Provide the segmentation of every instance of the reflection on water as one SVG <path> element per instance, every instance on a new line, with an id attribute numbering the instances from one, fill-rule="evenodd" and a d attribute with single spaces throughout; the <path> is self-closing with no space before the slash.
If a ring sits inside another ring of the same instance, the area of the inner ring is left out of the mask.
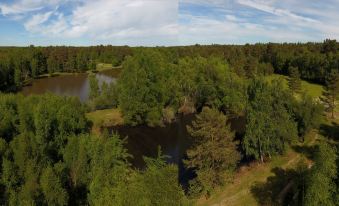
<path id="1" fill-rule="evenodd" d="M 156 157 L 158 146 L 160 146 L 164 155 L 170 156 L 168 160 L 169 163 L 173 163 L 178 165 L 179 173 L 179 182 L 182 184 L 187 186 L 187 182 L 193 175 L 192 171 L 188 171 L 184 169 L 183 161 L 186 157 L 187 150 L 192 146 L 192 139 L 188 133 L 187 129 L 187 125 L 191 125 L 192 120 L 194 120 L 194 114 L 179 117 L 176 121 L 163 127 L 149 127 L 144 125 L 132 127 L 133 126 L 119 126 L 111 128 L 111 131 L 116 132 L 122 137 L 128 137 L 127 142 L 127 148 L 129 153 L 133 155 L 133 159 L 131 161 L 132 165 L 140 169 L 144 167 L 143 155 L 144 156 Z M 245 117 L 239 117 L 228 120 L 231 125 L 231 130 L 236 132 L 238 137 L 243 134 L 245 127 Z"/>
<path id="2" fill-rule="evenodd" d="M 73 96 L 79 97 L 79 99 L 83 102 L 87 100 L 89 95 L 89 82 L 88 75 L 84 73 L 78 74 L 71 74 L 63 75 L 52 77 L 48 77 L 34 80 L 32 85 L 24 87 L 21 92 L 25 95 L 36 94 L 42 94 L 47 92 L 51 92 L 58 95 Z M 116 81 L 117 74 L 119 73 L 115 70 L 105 70 L 107 71 L 100 72 L 95 75 L 98 80 L 100 86 L 104 82 L 108 83 Z"/>
<path id="3" fill-rule="evenodd" d="M 127 142 L 127 148 L 129 153 L 133 155 L 133 159 L 131 161 L 132 165 L 138 168 L 143 168 L 144 166 L 143 156 L 156 157 L 158 149 L 158 146 L 160 146 L 163 154 L 169 156 L 168 162 L 173 163 L 178 165 L 179 173 L 179 182 L 183 183 L 187 180 L 191 173 L 185 170 L 183 164 L 183 160 L 185 157 L 187 149 L 191 146 L 192 140 L 187 131 L 186 126 L 191 124 L 194 117 L 194 114 L 180 117 L 174 122 L 163 127 L 149 127 L 144 125 L 132 127 L 133 126 L 120 126 L 111 128 L 111 131 L 116 132 L 122 137 L 128 137 Z"/>
<path id="4" fill-rule="evenodd" d="M 193 115 L 187 115 L 177 119 L 176 121 L 163 127 L 149 127 L 144 125 L 136 126 L 119 126 L 111 128 L 113 132 L 118 132 L 121 137 L 128 137 L 127 142 L 128 140 L 127 147 L 129 151 L 134 157 L 132 161 L 133 165 L 137 167 L 142 167 L 144 163 L 142 157 L 143 156 L 150 156 L 155 157 L 157 154 L 157 149 L 160 145 L 163 154 L 170 156 L 169 162 L 174 163 L 178 163 L 182 158 L 186 150 L 191 144 L 191 139 L 188 135 L 186 125 L 190 124 L 193 118 Z"/>

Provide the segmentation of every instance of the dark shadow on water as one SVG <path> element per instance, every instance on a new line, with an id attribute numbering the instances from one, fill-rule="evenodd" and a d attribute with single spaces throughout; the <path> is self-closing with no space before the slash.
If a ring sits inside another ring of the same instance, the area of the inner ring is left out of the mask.
<path id="1" fill-rule="evenodd" d="M 110 128 L 112 132 L 117 132 L 122 137 L 127 137 L 127 148 L 129 153 L 133 155 L 131 162 L 134 167 L 140 169 L 144 169 L 145 165 L 143 158 L 143 156 L 156 157 L 159 145 L 163 153 L 163 154 L 169 156 L 167 162 L 178 165 L 178 181 L 185 187 L 193 172 L 185 169 L 183 161 L 186 157 L 186 151 L 191 145 L 192 141 L 187 131 L 186 126 L 190 124 L 194 118 L 194 114 L 191 115 L 181 116 L 175 121 L 163 127 L 149 127 L 145 125 L 141 125 L 132 127 L 127 125 Z"/>
<path id="2" fill-rule="evenodd" d="M 339 124 L 335 123 L 337 122 L 332 122 L 332 124 L 331 125 L 325 124 L 320 125 L 320 129 L 319 130 L 321 135 L 322 135 L 330 139 L 337 141 L 339 140 Z"/>
<path id="3" fill-rule="evenodd" d="M 180 116 L 173 122 L 162 127 L 149 127 L 145 125 L 134 126 L 134 127 L 125 125 L 110 128 L 110 132 L 117 132 L 122 138 L 127 137 L 127 148 L 129 153 L 133 155 L 133 159 L 131 159 L 131 163 L 135 168 L 142 169 L 146 166 L 142 156 L 156 157 L 159 145 L 164 155 L 170 156 L 168 163 L 176 164 L 178 167 L 178 182 L 187 190 L 189 181 L 195 177 L 194 171 L 186 169 L 184 166 L 183 160 L 187 158 L 187 150 L 192 146 L 192 139 L 188 133 L 187 129 L 187 125 L 190 125 L 194 118 L 195 114 L 189 114 L 191 115 Z M 243 128 L 243 122 L 238 119 L 233 119 L 229 121 L 232 129 L 238 133 L 239 128 Z"/>

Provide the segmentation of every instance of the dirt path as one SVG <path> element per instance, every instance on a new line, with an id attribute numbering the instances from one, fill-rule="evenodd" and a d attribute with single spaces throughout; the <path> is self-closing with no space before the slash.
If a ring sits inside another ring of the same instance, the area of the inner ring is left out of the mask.
<path id="1" fill-rule="evenodd" d="M 251 191 L 252 186 L 259 182 L 260 183 L 265 183 L 269 177 L 276 175 L 271 170 L 278 167 L 284 169 L 293 168 L 299 161 L 303 156 L 303 154 L 298 153 L 290 149 L 285 155 L 274 158 L 271 162 L 262 164 L 255 163 L 249 166 L 244 166 L 240 168 L 238 173 L 237 173 L 233 184 L 230 184 L 224 187 L 219 189 L 209 200 L 201 199 L 197 201 L 197 205 L 202 206 L 211 206 L 209 205 L 218 206 L 240 206 L 244 205 L 248 206 L 255 205 L 259 205 L 256 198 Z M 314 144 L 318 136 L 316 130 L 312 135 L 311 139 L 307 143 L 305 142 L 304 146 L 309 146 Z M 285 187 L 289 186 L 290 182 Z M 288 187 L 285 192 L 285 194 L 288 189 Z M 284 188 L 281 192 L 283 193 Z"/>

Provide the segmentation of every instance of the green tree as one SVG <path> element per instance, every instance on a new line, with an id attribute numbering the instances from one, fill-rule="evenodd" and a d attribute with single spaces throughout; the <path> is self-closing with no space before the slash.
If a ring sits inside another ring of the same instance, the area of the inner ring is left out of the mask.
<path id="1" fill-rule="evenodd" d="M 255 79 L 250 83 L 248 90 L 249 102 L 247 107 L 246 122 L 246 129 L 244 138 L 242 144 L 242 146 L 247 156 L 252 156 L 256 159 L 259 159 L 263 162 L 265 155 L 270 157 L 274 154 L 278 153 L 283 153 L 288 143 L 297 139 L 297 127 L 286 107 L 286 105 L 290 103 L 291 99 L 288 93 L 284 91 L 281 81 L 270 85 L 262 79 Z"/>
<path id="2" fill-rule="evenodd" d="M 93 71 L 97 71 L 96 70 L 97 65 L 95 60 L 91 60 L 90 62 L 89 69 Z"/>
<path id="3" fill-rule="evenodd" d="M 329 112 L 331 112 L 331 117 L 334 118 L 334 112 L 336 105 L 336 99 L 338 98 L 339 92 L 339 74 L 338 72 L 334 72 L 334 69 L 331 74 L 329 76 L 326 82 L 325 92 L 324 90 L 323 95 L 324 96 L 323 100 L 325 103 Z"/>
<path id="4" fill-rule="evenodd" d="M 61 182 L 59 178 L 51 166 L 49 166 L 43 170 L 40 178 L 40 182 L 43 195 L 45 200 L 48 205 L 67 205 L 68 200 L 68 196 L 67 192 L 62 186 Z"/>
<path id="5" fill-rule="evenodd" d="M 38 74 L 38 60 L 36 58 L 32 58 L 30 64 L 31 68 L 31 72 L 32 78 L 36 78 Z"/>
<path id="6" fill-rule="evenodd" d="M 92 75 L 89 75 L 89 82 L 90 88 L 89 99 L 92 100 L 93 100 L 99 96 L 99 83 L 95 75 L 94 74 L 90 74 Z"/>
<path id="7" fill-rule="evenodd" d="M 48 73 L 50 76 L 55 72 L 58 70 L 58 64 L 56 58 L 52 56 L 50 56 L 47 60 L 47 67 Z"/>
<path id="8" fill-rule="evenodd" d="M 297 67 L 290 67 L 289 70 L 289 75 L 288 84 L 290 89 L 294 92 L 300 92 L 301 88 L 301 82 L 299 70 Z"/>
<path id="9" fill-rule="evenodd" d="M 145 51 L 139 52 L 132 57 L 127 58 L 122 68 L 124 68 L 118 81 L 119 93 L 119 103 L 125 122 L 133 125 L 145 123 L 151 126 L 162 124 L 162 110 L 164 106 L 165 98 L 164 94 L 163 73 L 165 65 L 160 53 L 147 49 Z"/>
<path id="10" fill-rule="evenodd" d="M 136 195 L 137 196 L 141 197 L 139 202 L 148 203 L 144 205 L 166 206 L 175 205 L 187 205 L 188 202 L 185 196 L 182 188 L 178 182 L 178 169 L 177 165 L 167 164 L 165 160 L 167 158 L 161 154 L 160 147 L 158 151 L 158 156 L 155 158 L 144 157 L 146 164 L 146 171 L 142 172 L 139 180 L 141 183 L 141 187 Z"/>
<path id="11" fill-rule="evenodd" d="M 90 180 L 88 190 L 89 188 L 89 194 L 88 198 L 91 205 L 123 205 L 123 202 L 119 203 L 120 196 L 123 195 L 120 193 L 121 188 L 125 187 L 127 179 L 130 166 L 127 160 L 131 156 L 127 153 L 127 149 L 124 147 L 125 141 L 121 140 L 119 136 L 115 134 L 111 136 L 104 136 L 99 139 L 95 138 L 90 140 L 91 146 L 89 151 L 89 155 L 91 159 L 90 164 Z"/>
<path id="12" fill-rule="evenodd" d="M 14 80 L 16 88 L 21 88 L 22 84 L 22 72 L 20 67 L 19 65 L 15 67 L 14 74 Z"/>
<path id="13" fill-rule="evenodd" d="M 295 118 L 297 122 L 298 130 L 299 135 L 302 136 L 302 141 L 304 136 L 304 135 L 312 129 L 317 129 L 320 125 L 323 112 L 323 107 L 320 103 L 316 102 L 313 98 L 305 94 L 304 94 L 301 99 L 300 101 L 295 101 L 295 103 L 293 106 L 293 111 Z"/>
<path id="14" fill-rule="evenodd" d="M 240 158 L 240 155 L 236 148 L 236 142 L 234 142 L 234 133 L 230 131 L 230 126 L 228 125 L 226 116 L 217 110 L 204 107 L 201 113 L 196 116 L 196 120 L 193 121 L 192 126 L 188 126 L 188 130 L 190 134 L 194 139 L 193 147 L 187 151 L 188 158 L 185 162 L 186 167 L 195 169 L 197 176 L 193 187 L 198 187 L 200 188 L 198 192 L 202 192 L 208 195 L 215 187 L 224 183 L 225 177 L 231 177 Z"/>
<path id="15" fill-rule="evenodd" d="M 89 174 L 89 167 L 88 162 L 90 159 L 89 155 L 87 151 L 89 137 L 86 135 L 78 137 L 79 136 L 70 136 L 68 139 L 67 145 L 65 147 L 63 154 L 63 159 L 68 171 L 69 180 L 71 184 L 72 189 L 75 189 L 82 186 L 87 184 L 88 182 Z"/>
<path id="16" fill-rule="evenodd" d="M 327 143 L 323 142 L 319 146 L 318 150 L 315 155 L 315 162 L 307 179 L 306 186 L 305 205 L 309 206 L 313 206 L 324 205 L 332 206 L 336 205 L 335 201 L 336 185 L 335 180 L 337 176 L 338 171 L 336 166 L 337 156 L 335 148 L 331 146 Z"/>

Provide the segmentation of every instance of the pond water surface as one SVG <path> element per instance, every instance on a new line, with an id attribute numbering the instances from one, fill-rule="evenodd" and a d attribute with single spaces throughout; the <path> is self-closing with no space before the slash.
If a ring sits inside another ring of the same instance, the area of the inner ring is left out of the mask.
<path id="1" fill-rule="evenodd" d="M 72 96 L 80 97 L 78 98 L 83 102 L 87 100 L 89 95 L 89 81 L 88 74 L 84 73 L 79 73 L 75 74 L 68 74 L 51 77 L 47 77 L 34 80 L 32 84 L 28 86 L 23 87 L 21 92 L 25 95 L 36 94 L 41 94 L 49 92 L 59 95 Z M 100 86 L 104 82 L 108 83 L 116 81 L 119 72 L 116 70 L 106 70 L 95 74 Z"/>

